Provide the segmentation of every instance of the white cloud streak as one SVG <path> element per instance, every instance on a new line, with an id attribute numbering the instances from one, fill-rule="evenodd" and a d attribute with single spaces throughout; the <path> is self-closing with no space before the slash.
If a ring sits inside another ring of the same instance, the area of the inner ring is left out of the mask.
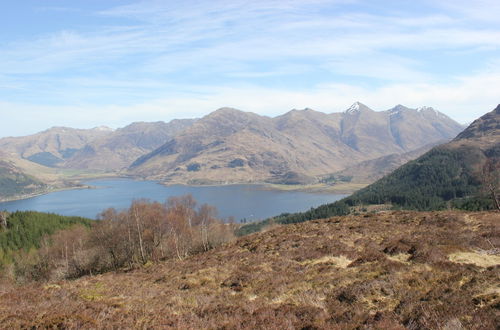
<path id="1" fill-rule="evenodd" d="M 499 103 L 498 94 L 494 89 L 500 82 L 500 26 L 492 17 L 500 8 L 497 1 L 482 0 L 478 2 L 446 0 L 426 3 L 424 12 L 385 7 L 383 13 L 375 13 L 365 8 L 366 1 L 293 0 L 241 1 L 141 1 L 95 13 L 98 17 L 123 18 L 121 25 L 99 26 L 90 31 L 66 30 L 35 36 L 30 40 L 15 40 L 0 46 L 0 105 L 0 114 L 22 122 L 30 130 L 42 128 L 21 118 L 39 118 L 38 124 L 86 126 L 105 124 L 119 127 L 136 120 L 156 120 L 200 116 L 222 106 L 231 106 L 264 114 L 276 115 L 293 108 L 310 107 L 325 111 L 342 110 L 357 99 L 377 109 L 386 109 L 400 102 L 411 106 L 432 105 L 460 121 L 470 121 Z M 445 55 L 458 62 L 446 70 L 437 67 L 432 58 Z M 12 130 L 10 123 L 0 129 Z M 293 86 L 292 81 L 304 81 Z"/>

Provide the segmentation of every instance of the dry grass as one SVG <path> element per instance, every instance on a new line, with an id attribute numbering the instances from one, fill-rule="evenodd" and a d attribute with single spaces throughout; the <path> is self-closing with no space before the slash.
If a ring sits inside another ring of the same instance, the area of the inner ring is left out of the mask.
<path id="1" fill-rule="evenodd" d="M 494 255 L 483 254 L 476 252 L 456 252 L 458 253 L 453 253 L 449 255 L 449 260 L 456 263 L 467 264 L 473 264 L 480 267 L 485 268 L 496 266 L 500 266 L 500 256 Z"/>
<path id="2" fill-rule="evenodd" d="M 0 289 L 0 323 L 2 328 L 29 328 L 33 326 L 53 328 L 101 328 L 264 329 L 461 329 L 495 329 L 500 322 L 500 268 L 497 264 L 457 263 L 455 258 L 487 257 L 489 261 L 498 258 L 496 254 L 483 255 L 474 251 L 493 251 L 500 246 L 500 217 L 495 213 L 475 213 L 441 212 L 426 213 L 406 212 L 387 212 L 383 214 L 340 217 L 275 228 L 269 231 L 248 236 L 211 251 L 180 261 L 173 260 L 128 272 L 110 273 L 73 280 Z"/>

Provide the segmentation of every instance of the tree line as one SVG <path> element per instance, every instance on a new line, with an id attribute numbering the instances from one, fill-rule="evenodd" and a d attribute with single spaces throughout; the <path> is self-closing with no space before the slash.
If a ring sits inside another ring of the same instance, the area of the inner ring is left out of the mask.
<path id="1" fill-rule="evenodd" d="M 119 211 L 112 208 L 103 211 L 99 216 L 99 221 L 93 221 L 90 226 L 78 225 L 58 231 L 51 235 L 46 235 L 40 240 L 39 249 L 19 250 L 8 268 L 10 276 L 19 281 L 46 280 L 72 278 L 115 270 L 124 269 L 172 258 L 181 259 L 200 252 L 207 251 L 233 239 L 235 226 L 218 219 L 215 207 L 204 204 L 199 207 L 191 195 L 169 198 L 165 203 L 135 200 L 127 210 Z"/>
<path id="2" fill-rule="evenodd" d="M 385 204 L 394 209 L 402 209 L 424 211 L 452 208 L 473 211 L 500 209 L 500 148 L 494 148 L 485 152 L 478 148 L 464 146 L 457 148 L 437 147 L 417 159 L 402 166 L 390 174 L 370 185 L 339 201 L 314 208 L 304 212 L 289 214 L 284 214 L 256 223 L 247 224 L 238 229 L 237 235 L 244 235 L 259 231 L 273 224 L 287 224 L 350 214 L 356 209 L 362 209 L 366 206 Z"/>

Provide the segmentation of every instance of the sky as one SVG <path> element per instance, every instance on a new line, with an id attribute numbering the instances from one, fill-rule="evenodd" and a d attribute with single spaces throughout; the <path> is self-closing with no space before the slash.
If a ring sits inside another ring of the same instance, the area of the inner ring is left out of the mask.
<path id="1" fill-rule="evenodd" d="M 423 0 L 419 1 L 343 0 L 175 0 L 0 0 L 0 136 L 16 136 L 30 134 L 55 126 L 86 128 L 105 125 L 115 128 L 137 121 L 168 121 L 172 119 L 201 117 L 221 107 L 231 107 L 268 116 L 280 115 L 292 109 L 310 108 L 327 113 L 343 111 L 358 100 L 375 110 L 386 110 L 400 104 L 410 107 L 431 106 L 461 123 L 468 123 L 500 104 L 500 0 Z"/>

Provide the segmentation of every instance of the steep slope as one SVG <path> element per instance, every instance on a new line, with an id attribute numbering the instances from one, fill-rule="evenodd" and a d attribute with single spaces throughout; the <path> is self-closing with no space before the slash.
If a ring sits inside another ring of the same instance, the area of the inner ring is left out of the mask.
<path id="1" fill-rule="evenodd" d="M 435 141 L 448 140 L 455 137 L 459 132 L 463 130 L 462 126 L 443 114 L 430 107 L 423 107 L 416 109 L 410 109 L 401 105 L 399 105 L 385 112 L 389 114 L 391 135 L 395 138 L 397 144 L 407 151 L 413 150 Z"/>
<path id="2" fill-rule="evenodd" d="M 185 131 L 175 137 L 159 148 L 137 159 L 130 168 L 129 174 L 162 180 L 173 183 L 273 182 L 284 183 L 307 183 L 316 182 L 318 176 L 338 171 L 357 163 L 391 154 L 399 154 L 414 150 L 430 143 L 455 137 L 462 128 L 459 124 L 438 112 L 434 115 L 429 115 L 427 110 L 400 109 L 377 112 L 360 103 L 356 103 L 346 111 L 342 113 L 326 114 L 309 109 L 301 110 L 293 110 L 281 116 L 271 118 L 228 108 L 222 108 L 204 117 Z M 411 125 L 415 122 L 421 123 L 417 125 Z"/>
<path id="3" fill-rule="evenodd" d="M 491 145 L 498 143 L 498 139 L 500 135 L 500 104 L 496 109 L 486 114 L 480 118 L 476 120 L 471 124 L 453 140 L 458 141 L 462 141 L 466 140 L 473 141 L 482 145 L 485 144 L 486 146 Z"/>
<path id="4" fill-rule="evenodd" d="M 182 133 L 153 152 L 140 158 L 132 164 L 132 173 L 149 177 L 170 178 L 180 177 L 182 179 L 194 181 L 199 180 L 211 180 L 215 181 L 257 179 L 261 177 L 267 173 L 261 173 L 261 169 L 264 164 L 276 169 L 282 168 L 286 170 L 289 159 L 281 152 L 281 145 L 286 144 L 286 137 L 275 131 L 270 118 L 262 117 L 252 113 L 247 113 L 229 108 L 222 108 L 206 116 Z"/>
<path id="5" fill-rule="evenodd" d="M 42 191 L 47 188 L 46 184 L 32 176 L 29 175 L 8 158 L 5 153 L 0 152 L 0 201 L 7 199 L 14 198 L 17 196 L 27 195 L 37 193 Z"/>
<path id="6" fill-rule="evenodd" d="M 351 204 L 365 203 L 370 204 L 390 203 L 407 208 L 426 209 L 444 208 L 447 201 L 466 198 L 479 194 L 482 183 L 481 171 L 487 160 L 496 163 L 500 162 L 500 104 L 496 109 L 476 120 L 450 143 L 435 148 L 419 158 L 401 167 L 388 176 L 352 195 L 347 201 Z"/>
<path id="7" fill-rule="evenodd" d="M 188 119 L 184 120 L 173 120 L 169 123 L 159 122 L 148 123 L 144 122 L 133 123 L 123 128 L 113 130 L 103 126 L 92 129 L 77 129 L 62 127 L 55 127 L 33 135 L 22 137 L 11 137 L 0 139 L 0 150 L 35 163 L 49 167 L 92 170 L 97 171 L 116 171 L 128 166 L 136 159 L 160 146 L 177 134 L 193 124 L 195 120 Z"/>
<path id="8" fill-rule="evenodd" d="M 210 251 L 180 260 L 173 260 L 125 272 L 115 272 L 68 281 L 0 287 L 0 324 L 7 329 L 44 328 L 125 328 L 226 329 L 495 329 L 499 323 L 498 315 L 500 276 L 500 257 L 497 252 L 500 247 L 500 228 L 497 215 L 492 213 L 434 212 L 388 212 L 376 215 L 339 217 L 288 226 L 280 226 L 266 232 L 245 237 Z"/>
<path id="9" fill-rule="evenodd" d="M 457 207 L 471 210 L 494 209 L 495 205 L 490 193 L 483 192 L 484 186 L 482 172 L 486 163 L 493 164 L 496 170 L 491 176 L 496 190 L 497 200 L 500 192 L 500 104 L 496 109 L 486 114 L 474 122 L 451 142 L 434 148 L 420 157 L 400 167 L 393 172 L 374 183 L 337 202 L 325 205 L 300 213 L 280 215 L 262 222 L 243 226 L 240 235 L 260 230 L 267 225 L 275 223 L 293 223 L 322 218 L 335 215 L 343 215 L 351 213 L 350 207 L 368 207 L 369 205 L 384 204 L 398 208 L 424 210 L 444 209 L 448 207 Z"/>
<path id="10" fill-rule="evenodd" d="M 437 142 L 427 145 L 412 151 L 401 154 L 392 154 L 371 160 L 364 161 L 349 167 L 341 171 L 334 173 L 323 178 L 322 181 L 327 183 L 340 181 L 356 183 L 372 183 L 388 174 L 389 174 L 402 165 L 421 156 L 436 146 L 448 142 L 448 140 L 442 140 Z"/>
<path id="11" fill-rule="evenodd" d="M 143 155 L 148 153 L 162 145 L 174 136 L 193 124 L 196 121 L 192 119 L 184 119 L 182 120 L 173 120 L 168 123 L 162 122 L 155 122 L 151 123 L 143 122 L 139 122 L 133 123 L 123 128 L 118 129 L 111 134 L 95 139 L 79 150 L 62 165 L 66 168 L 102 170 L 106 171 L 115 170 L 119 170 L 130 165 L 134 160 Z"/>
<path id="12" fill-rule="evenodd" d="M 61 165 L 65 160 L 73 156 L 76 152 L 84 147 L 91 141 L 97 138 L 105 136 L 112 133 L 112 130 L 106 127 L 100 127 L 92 129 L 76 129 L 64 127 L 55 127 L 33 135 L 21 137 L 9 137 L 0 139 L 0 150 L 17 156 L 45 166 L 53 167 Z"/>

